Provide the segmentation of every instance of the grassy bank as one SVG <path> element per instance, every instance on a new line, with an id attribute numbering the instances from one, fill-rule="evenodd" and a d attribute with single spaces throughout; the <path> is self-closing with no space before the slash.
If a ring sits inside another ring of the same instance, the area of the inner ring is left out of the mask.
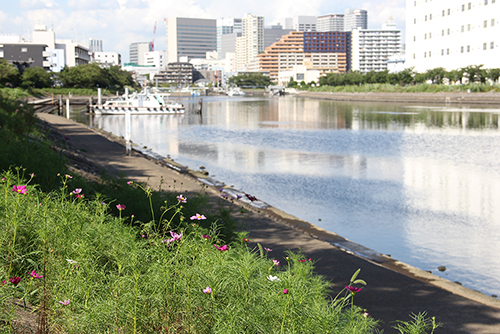
<path id="1" fill-rule="evenodd" d="M 355 93 L 374 93 L 378 92 L 391 93 L 429 93 L 452 92 L 466 92 L 469 90 L 472 92 L 498 92 L 500 88 L 499 84 L 494 85 L 488 84 L 472 83 L 474 84 L 458 85 L 430 84 L 419 84 L 403 86 L 402 85 L 382 84 L 367 84 L 359 85 L 337 86 L 304 87 L 304 90 L 315 92 L 334 92 L 342 93 L 340 92 Z"/>
<path id="2" fill-rule="evenodd" d="M 27 325 L 32 331 L 64 333 L 371 333 L 376 331 L 377 321 L 355 305 L 356 294 L 363 293 L 364 282 L 355 274 L 344 279 L 346 287 L 340 291 L 330 291 L 328 282 L 313 273 L 314 260 L 290 252 L 286 261 L 279 263 L 273 259 L 273 252 L 264 245 L 249 249 L 245 234 L 234 232 L 235 225 L 227 207 L 210 205 L 204 192 L 187 197 L 175 191 L 176 184 L 162 186 L 173 191 L 155 191 L 144 185 L 104 176 L 96 182 L 90 182 L 66 168 L 64 151 L 71 148 L 71 140 L 57 135 L 36 121 L 32 110 L 8 99 L 2 99 L 0 106 L 0 133 L 3 144 L 0 148 L 0 255 L 0 324 L 3 332 L 17 332 Z M 433 321 L 417 315 L 414 322 L 399 324 L 402 333 L 419 333 L 433 331 Z M 31 311 L 36 314 L 36 320 L 30 324 L 23 323 Z"/>

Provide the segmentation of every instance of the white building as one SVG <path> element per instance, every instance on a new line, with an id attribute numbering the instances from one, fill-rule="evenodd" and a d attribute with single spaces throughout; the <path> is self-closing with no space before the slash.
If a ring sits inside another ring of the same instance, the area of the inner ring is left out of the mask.
<path id="1" fill-rule="evenodd" d="M 236 38 L 236 50 L 237 70 L 258 71 L 259 65 L 257 57 L 258 54 L 264 51 L 264 17 L 251 14 L 246 14 L 242 19 L 242 36 Z"/>
<path id="2" fill-rule="evenodd" d="M 303 81 L 306 83 L 315 82 L 317 83 L 321 74 L 319 70 L 311 69 L 306 66 L 302 65 L 295 65 L 286 71 L 280 71 L 278 79 L 278 85 L 286 86 L 292 80 L 300 83 Z"/>
<path id="3" fill-rule="evenodd" d="M 91 38 L 89 38 L 87 42 L 87 46 L 89 49 L 91 53 L 98 52 L 103 52 L 103 44 L 102 40 L 95 39 Z"/>
<path id="4" fill-rule="evenodd" d="M 101 67 L 109 68 L 111 66 L 121 66 L 121 55 L 116 52 L 94 52 L 93 54 L 93 58 L 94 62 L 98 63 Z"/>
<path id="5" fill-rule="evenodd" d="M 344 31 L 344 14 L 328 14 L 326 15 L 318 16 L 317 19 L 316 31 L 322 32 L 335 31 Z"/>
<path id="6" fill-rule="evenodd" d="M 217 20 L 216 24 L 217 26 L 217 52 L 220 58 L 224 54 L 223 50 L 223 46 L 222 36 L 229 34 L 235 34 L 241 36 L 242 30 L 242 18 L 222 18 Z"/>
<path id="7" fill-rule="evenodd" d="M 484 65 L 484 68 L 498 68 L 500 56 L 500 0 L 435 0 L 431 1 L 421 0 L 406 0 L 406 67 L 414 67 L 417 72 L 424 72 L 429 69 L 441 67 L 451 70 L 474 65 Z"/>
<path id="8" fill-rule="evenodd" d="M 90 63 L 90 56 L 89 49 L 84 45 L 78 42 L 74 42 L 73 40 L 67 39 L 56 39 L 56 49 L 64 50 L 65 54 L 65 60 L 66 66 L 71 67 Z"/>
<path id="9" fill-rule="evenodd" d="M 155 66 L 153 67 L 158 68 L 161 70 L 164 70 L 167 64 L 166 61 L 167 57 L 166 55 L 166 51 L 152 51 L 144 53 L 144 57 L 145 65 Z"/>
<path id="10" fill-rule="evenodd" d="M 402 51 L 401 30 L 397 29 L 395 24 L 392 20 L 382 25 L 382 29 L 354 29 L 352 32 L 352 54 L 351 69 L 365 73 L 372 71 L 377 72 L 387 70 L 387 61 L 390 56 L 401 53 Z"/>
<path id="11" fill-rule="evenodd" d="M 291 29 L 298 31 L 316 31 L 317 25 L 317 17 L 315 16 L 296 16 L 294 17 L 293 18 L 293 28 Z"/>
<path id="12" fill-rule="evenodd" d="M 137 65 L 142 66 L 146 65 L 144 54 L 150 51 L 150 42 L 136 42 L 129 45 L 129 62 Z"/>
<path id="13" fill-rule="evenodd" d="M 367 10 L 361 9 L 346 9 L 344 19 L 344 31 L 350 31 L 354 29 L 368 29 L 368 17 Z"/>
<path id="14" fill-rule="evenodd" d="M 388 57 L 387 62 L 387 70 L 391 73 L 398 73 L 406 69 L 406 64 L 405 66 L 406 58 L 406 57 L 404 53 L 399 53 L 401 54 L 395 54 L 391 56 Z"/>

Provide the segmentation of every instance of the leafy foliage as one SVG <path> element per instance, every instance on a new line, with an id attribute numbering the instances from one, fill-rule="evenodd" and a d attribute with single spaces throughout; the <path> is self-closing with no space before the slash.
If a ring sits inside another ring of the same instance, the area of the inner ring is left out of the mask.
<path id="1" fill-rule="evenodd" d="M 244 73 L 233 77 L 229 78 L 228 83 L 231 85 L 235 85 L 239 87 L 265 87 L 270 85 L 270 78 L 264 74 L 258 73 Z"/>
<path id="2" fill-rule="evenodd" d="M 0 87 L 4 86 L 6 83 L 10 83 L 14 80 L 15 76 L 19 74 L 19 72 L 16 67 L 11 64 L 9 64 L 6 60 L 2 59 L 0 59 Z"/>
<path id="3" fill-rule="evenodd" d="M 53 83 L 52 73 L 48 72 L 43 69 L 39 67 L 29 67 L 31 68 L 26 68 L 22 75 L 21 80 L 21 86 L 27 88 L 37 88 L 52 87 Z"/>

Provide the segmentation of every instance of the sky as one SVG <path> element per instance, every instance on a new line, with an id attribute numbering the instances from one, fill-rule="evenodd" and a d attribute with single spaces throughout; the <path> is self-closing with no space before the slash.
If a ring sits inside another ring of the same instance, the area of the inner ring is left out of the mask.
<path id="1" fill-rule="evenodd" d="M 166 50 L 166 42 L 164 18 L 171 17 L 209 18 L 214 19 L 225 17 L 242 17 L 247 13 L 264 16 L 266 26 L 279 23 L 282 18 L 300 15 L 321 15 L 333 13 L 342 14 L 347 8 L 360 8 L 368 10 L 368 28 L 380 28 L 382 24 L 392 17 L 396 23 L 398 28 L 403 30 L 403 41 L 405 24 L 405 0 L 259 0 L 245 1 L 223 0 L 72 0 L 65 1 L 52 0 L 0 0 L 0 35 L 20 35 L 27 40 L 31 40 L 32 32 L 35 26 L 41 24 L 53 29 L 57 39 L 72 39 L 84 44 L 90 38 L 103 40 L 103 51 L 114 51 L 121 54 L 123 63 L 129 60 L 129 45 L 134 42 L 148 42 L 154 40 L 155 50 Z M 153 33 L 156 21 L 156 34 Z"/>

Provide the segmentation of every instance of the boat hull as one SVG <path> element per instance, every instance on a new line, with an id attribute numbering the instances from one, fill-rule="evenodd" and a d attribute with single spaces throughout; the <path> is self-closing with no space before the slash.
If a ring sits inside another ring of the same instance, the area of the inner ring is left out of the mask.
<path id="1" fill-rule="evenodd" d="M 96 115 L 125 115 L 128 111 L 132 114 L 146 115 L 169 114 L 176 114 L 176 115 L 185 113 L 185 108 L 183 107 L 166 106 L 156 107 L 146 107 L 124 106 L 112 106 L 94 105 L 93 110 Z"/>

